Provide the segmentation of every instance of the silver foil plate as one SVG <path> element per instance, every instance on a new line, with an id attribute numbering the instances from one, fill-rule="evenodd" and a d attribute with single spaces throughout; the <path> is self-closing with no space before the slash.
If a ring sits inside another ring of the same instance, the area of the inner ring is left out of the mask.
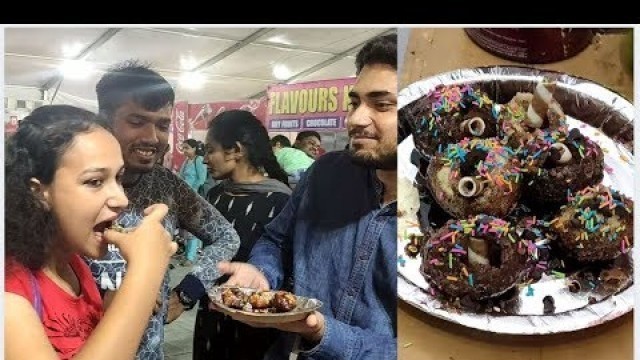
<path id="1" fill-rule="evenodd" d="M 605 164 L 607 168 L 602 182 L 632 198 L 634 193 L 633 182 L 634 175 L 633 142 L 633 119 L 635 111 L 632 104 L 619 95 L 591 81 L 556 72 L 522 67 L 484 67 L 473 69 L 463 69 L 435 76 L 415 83 L 402 90 L 399 95 L 399 116 L 400 126 L 409 129 L 412 125 L 405 121 L 415 101 L 428 94 L 440 85 L 468 84 L 481 88 L 499 103 L 507 103 L 516 92 L 532 92 L 534 86 L 544 78 L 556 80 L 558 89 L 554 95 L 567 115 L 570 128 L 579 128 L 581 132 L 600 144 L 605 151 Z M 518 335 L 546 334 L 579 330 L 597 325 L 616 318 L 632 310 L 634 287 L 630 279 L 620 292 L 603 296 L 594 292 L 582 291 L 576 294 L 569 292 L 565 280 L 545 276 L 538 282 L 531 285 L 533 291 L 526 287 L 520 288 L 518 296 L 519 306 L 515 315 L 489 314 L 479 314 L 447 310 L 439 300 L 429 294 L 429 286 L 420 273 L 419 269 L 421 258 L 412 259 L 403 254 L 407 241 L 405 233 L 418 223 L 415 213 L 406 212 L 398 220 L 398 295 L 400 299 L 431 315 L 472 328 L 490 332 Z M 398 176 L 406 182 L 414 183 L 418 169 L 410 161 L 411 154 L 415 147 L 411 135 L 398 146 Z M 399 190 L 400 201 L 414 202 L 419 195 L 415 188 Z M 555 312 L 551 315 L 545 315 L 542 297 L 552 295 L 555 302 Z M 589 305 L 590 295 L 598 301 Z"/>
<path id="2" fill-rule="evenodd" d="M 272 324 L 285 323 L 297 321 L 304 319 L 311 313 L 321 308 L 323 304 L 320 300 L 300 296 L 296 296 L 296 306 L 292 311 L 277 313 L 264 313 L 248 311 L 232 308 L 225 305 L 222 301 L 222 292 L 227 288 L 233 288 L 238 289 L 248 295 L 253 293 L 257 290 L 249 288 L 225 286 L 211 288 L 208 294 L 209 297 L 219 311 L 239 321 L 267 324 Z"/>

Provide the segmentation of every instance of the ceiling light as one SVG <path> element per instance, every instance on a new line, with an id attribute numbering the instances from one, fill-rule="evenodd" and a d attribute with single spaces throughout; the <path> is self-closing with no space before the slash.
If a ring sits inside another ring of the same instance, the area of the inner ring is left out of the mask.
<path id="1" fill-rule="evenodd" d="M 84 47 L 82 43 L 76 42 L 72 44 L 64 44 L 62 47 L 63 56 L 66 58 L 73 58 L 77 56 L 82 51 Z"/>
<path id="2" fill-rule="evenodd" d="M 279 80 L 285 80 L 291 77 L 292 73 L 290 69 L 285 65 L 281 64 L 276 64 L 273 68 L 272 72 L 274 77 Z"/>
<path id="3" fill-rule="evenodd" d="M 183 72 L 180 77 L 179 82 L 180 86 L 189 89 L 195 90 L 199 89 L 204 85 L 205 79 L 204 75 L 198 72 Z"/>
<path id="4" fill-rule="evenodd" d="M 92 74 L 94 70 L 94 66 L 93 64 L 83 60 L 66 60 L 60 65 L 59 70 L 65 78 L 79 80 L 86 79 Z"/>
<path id="5" fill-rule="evenodd" d="M 269 37 L 266 41 L 274 43 L 276 43 L 288 45 L 292 45 L 291 41 L 290 41 L 285 37 L 287 36 L 279 35 L 274 35 L 276 36 Z"/>
<path id="6" fill-rule="evenodd" d="M 197 60 L 191 55 L 186 55 L 188 56 L 181 55 L 180 58 L 180 68 L 183 70 L 189 71 L 195 68 L 198 64 Z"/>

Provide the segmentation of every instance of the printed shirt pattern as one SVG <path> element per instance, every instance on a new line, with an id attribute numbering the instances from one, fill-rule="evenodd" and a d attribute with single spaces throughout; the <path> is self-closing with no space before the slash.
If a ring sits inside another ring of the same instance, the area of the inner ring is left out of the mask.
<path id="1" fill-rule="evenodd" d="M 202 284 L 205 290 L 213 287 L 220 274 L 216 266 L 219 261 L 232 259 L 238 249 L 240 242 L 237 235 L 227 220 L 206 200 L 191 190 L 188 184 L 164 167 L 156 166 L 151 172 L 143 174 L 133 186 L 124 188 L 129 200 L 129 207 L 119 216 L 118 223 L 125 228 L 137 226 L 143 218 L 143 210 L 154 203 L 165 203 L 169 208 L 169 212 L 165 218 L 164 225 L 170 234 L 175 234 L 177 227 L 186 230 L 203 241 L 204 246 L 203 253 L 197 260 L 190 275 L 195 276 Z M 142 339 L 136 358 L 142 360 L 152 360 L 163 359 L 164 325 L 168 310 L 169 286 L 170 279 L 167 271 L 159 293 L 162 300 L 161 311 L 152 316 Z M 115 246 L 110 246 L 108 253 L 102 260 L 87 260 L 95 280 L 101 290 L 115 290 L 119 287 L 126 272 L 126 263 Z"/>

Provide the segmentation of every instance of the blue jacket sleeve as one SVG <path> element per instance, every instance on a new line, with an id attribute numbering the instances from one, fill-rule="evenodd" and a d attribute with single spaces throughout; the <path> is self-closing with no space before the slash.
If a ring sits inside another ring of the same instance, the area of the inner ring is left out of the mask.
<path id="1" fill-rule="evenodd" d="M 292 195 L 280 213 L 266 226 L 263 234 L 253 247 L 248 262 L 260 269 L 267 279 L 271 289 L 280 289 L 283 285 L 284 275 L 284 263 L 283 254 L 292 249 L 293 243 L 293 237 L 296 221 L 298 208 L 305 192 L 307 187 L 306 175 L 304 176 L 293 191 Z"/>
<path id="2" fill-rule="evenodd" d="M 359 359 L 376 360 L 397 359 L 397 338 L 391 335 L 387 336 L 343 323 L 325 315 L 325 333 L 321 341 L 316 347 L 300 353 L 316 360 L 343 359 L 355 360 Z"/>

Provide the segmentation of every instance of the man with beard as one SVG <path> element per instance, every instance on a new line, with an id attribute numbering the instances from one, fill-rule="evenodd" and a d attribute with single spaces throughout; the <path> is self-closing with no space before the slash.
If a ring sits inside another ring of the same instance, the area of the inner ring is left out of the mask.
<path id="1" fill-rule="evenodd" d="M 173 321 L 185 310 L 191 309 L 221 275 L 216 266 L 222 260 L 230 260 L 239 249 L 240 241 L 233 227 L 208 201 L 198 195 L 182 180 L 158 163 L 168 145 L 169 134 L 171 127 L 171 113 L 174 102 L 174 92 L 169 83 L 158 73 L 134 61 L 127 61 L 112 68 L 101 78 L 96 87 L 100 113 L 110 122 L 114 135 L 120 143 L 125 165 L 122 185 L 129 200 L 129 205 L 116 222 L 124 228 L 136 227 L 143 218 L 143 210 L 151 204 L 164 203 L 170 208 L 163 225 L 171 235 L 178 228 L 184 229 L 201 239 L 205 247 L 202 255 L 197 261 L 192 270 L 173 291 L 169 291 L 169 273 L 167 272 L 160 291 L 155 311 L 146 330 L 137 353 L 137 360 L 163 359 L 164 324 Z M 126 271 L 126 264 L 116 248 L 110 247 L 107 256 L 100 260 L 88 261 L 95 279 L 105 298 L 104 302 L 107 307 L 113 291 L 117 289 Z"/>
<path id="2" fill-rule="evenodd" d="M 349 95 L 351 100 L 348 118 L 350 150 L 328 153 L 313 164 L 296 188 L 285 208 L 265 229 L 265 233 L 253 248 L 248 263 L 224 262 L 219 265 L 220 270 L 230 275 L 227 284 L 266 289 L 279 289 L 291 274 L 296 295 L 319 299 L 324 303 L 322 308 L 299 322 L 270 325 L 286 332 L 266 355 L 267 360 L 291 358 L 290 353 L 308 359 L 392 359 L 396 357 L 396 219 L 397 71 L 397 38 L 394 34 L 371 39 L 356 56 L 357 80 Z M 284 273 L 292 262 L 293 274 Z"/>

